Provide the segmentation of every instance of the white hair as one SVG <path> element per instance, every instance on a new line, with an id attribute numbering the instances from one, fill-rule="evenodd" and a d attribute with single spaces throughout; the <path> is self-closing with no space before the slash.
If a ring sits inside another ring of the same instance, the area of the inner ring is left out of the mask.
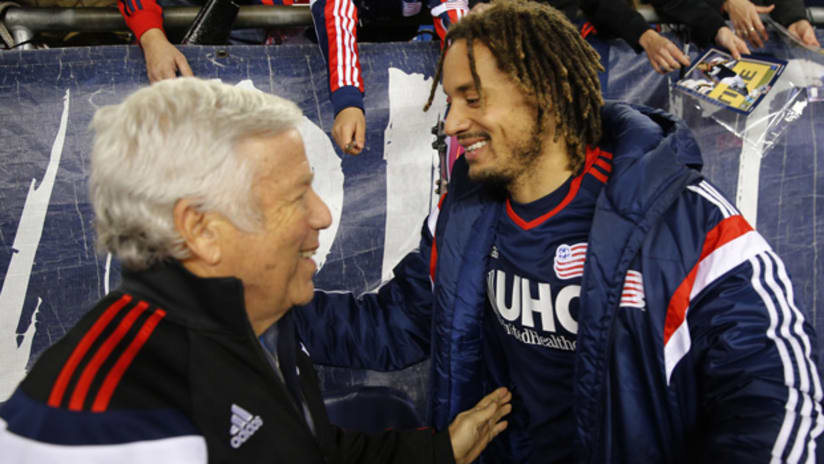
<path id="1" fill-rule="evenodd" d="M 189 251 L 174 224 L 173 209 L 178 200 L 189 198 L 200 211 L 213 211 L 223 214 L 239 228 L 252 231 L 260 225 L 261 218 L 252 189 L 256 167 L 247 158 L 236 156 L 235 147 L 249 137 L 275 135 L 296 127 L 302 116 L 300 109 L 288 100 L 253 89 L 245 89 L 221 83 L 193 78 L 179 78 L 160 82 L 135 92 L 119 104 L 99 108 L 90 124 L 95 133 L 91 159 L 90 196 L 94 207 L 98 249 L 109 252 L 118 257 L 124 266 L 133 269 L 144 269 L 157 262 L 172 258 L 179 260 L 189 257 Z"/>

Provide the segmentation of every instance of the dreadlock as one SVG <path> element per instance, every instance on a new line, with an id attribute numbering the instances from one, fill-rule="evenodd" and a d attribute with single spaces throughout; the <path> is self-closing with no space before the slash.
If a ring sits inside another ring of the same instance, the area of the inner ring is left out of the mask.
<path id="1" fill-rule="evenodd" d="M 447 45 L 459 39 L 466 40 L 471 73 L 476 87 L 483 97 L 483 91 L 476 67 L 473 46 L 476 40 L 487 47 L 496 59 L 498 67 L 512 78 L 523 91 L 535 99 L 538 127 L 544 127 L 546 114 L 555 121 L 554 142 L 562 135 L 566 141 L 572 172 L 578 172 L 584 164 L 586 146 L 596 144 L 601 136 L 601 122 L 600 109 L 603 104 L 597 72 L 603 70 L 599 56 L 590 45 L 582 39 L 575 28 L 560 11 L 534 1 L 522 0 L 495 0 L 487 9 L 467 15 L 449 29 L 444 40 Z M 424 110 L 430 107 L 442 74 L 447 46 L 442 50 L 430 94 Z"/>

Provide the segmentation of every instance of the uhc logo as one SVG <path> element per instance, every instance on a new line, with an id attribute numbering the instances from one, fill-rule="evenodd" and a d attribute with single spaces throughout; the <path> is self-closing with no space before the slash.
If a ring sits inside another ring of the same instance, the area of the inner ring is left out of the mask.
<path id="1" fill-rule="evenodd" d="M 530 280 L 516 275 L 512 277 L 511 291 L 507 292 L 507 276 L 505 272 L 493 270 L 488 273 L 487 288 L 489 301 L 506 333 L 524 343 L 569 351 L 575 348 L 574 334 L 577 334 L 578 324 L 570 310 L 573 299 L 578 298 L 580 293 L 580 285 L 567 285 L 559 290 L 553 302 L 550 283 L 537 282 L 538 298 L 532 298 Z M 507 306 L 505 294 L 511 294 L 511 301 Z M 561 333 L 561 329 L 573 337 L 569 338 Z"/>
<path id="2" fill-rule="evenodd" d="M 583 276 L 584 263 L 587 250 L 587 242 L 571 245 L 563 244 L 557 247 L 553 267 L 557 277 L 560 279 L 571 279 Z"/>

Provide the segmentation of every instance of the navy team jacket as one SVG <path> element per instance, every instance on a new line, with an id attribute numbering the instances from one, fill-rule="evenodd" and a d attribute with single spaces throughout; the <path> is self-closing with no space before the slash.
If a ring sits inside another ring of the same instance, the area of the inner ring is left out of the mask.
<path id="1" fill-rule="evenodd" d="M 722 195 L 697 170 L 702 163 L 698 146 L 686 126 L 663 112 L 610 103 L 603 108 L 604 136 L 598 148 L 613 154 L 613 172 L 597 202 L 581 286 L 574 388 L 577 462 L 814 462 L 824 424 L 821 412 L 822 389 L 815 358 L 816 336 L 793 299 L 793 289 L 782 261 Z M 447 196 L 425 224 L 419 249 L 406 256 L 394 269 L 395 277 L 375 292 L 359 295 L 318 291 L 312 304 L 297 311 L 299 331 L 315 362 L 373 369 L 397 369 L 431 357 L 430 422 L 440 428 L 494 387 L 483 378 L 482 323 L 486 293 L 484 272 L 504 200 L 468 180 L 466 163 L 457 161 Z M 643 281 L 643 293 L 626 299 L 625 282 L 629 274 Z"/>

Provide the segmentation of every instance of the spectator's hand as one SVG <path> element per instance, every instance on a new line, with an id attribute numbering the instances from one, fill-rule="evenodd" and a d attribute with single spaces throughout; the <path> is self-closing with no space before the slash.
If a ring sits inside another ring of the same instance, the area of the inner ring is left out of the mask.
<path id="1" fill-rule="evenodd" d="M 689 66 L 690 60 L 675 44 L 652 29 L 649 29 L 643 33 L 639 39 L 639 43 L 645 51 L 648 59 L 654 70 L 659 73 L 665 74 L 677 69 L 681 69 L 681 65 L 685 66 Z"/>
<path id="2" fill-rule="evenodd" d="M 728 27 L 724 26 L 717 31 L 715 38 L 715 43 L 720 46 L 729 50 L 734 59 L 740 60 L 742 54 L 750 54 L 750 51 L 747 46 L 745 41 L 738 37 Z"/>
<path id="3" fill-rule="evenodd" d="M 194 76 L 185 57 L 176 47 L 169 42 L 162 30 L 154 28 L 144 32 L 140 39 L 140 43 L 143 50 L 146 63 L 147 74 L 151 84 L 161 80 L 175 78 L 178 71 L 181 76 Z"/>
<path id="4" fill-rule="evenodd" d="M 511 410 L 510 402 L 512 395 L 505 387 L 501 387 L 486 396 L 473 408 L 458 414 L 449 427 L 449 432 L 456 464 L 468 464 L 475 460 L 491 440 L 507 427 L 507 421 L 501 421 L 502 417 L 508 414 Z"/>
<path id="5" fill-rule="evenodd" d="M 365 145 L 365 130 L 366 126 L 364 112 L 359 107 L 348 107 L 339 112 L 335 118 L 333 125 L 332 134 L 335 141 L 338 145 L 345 153 L 353 155 L 360 154 Z"/>
<path id="6" fill-rule="evenodd" d="M 722 6 L 722 10 L 727 12 L 733 25 L 736 34 L 742 38 L 747 39 L 757 48 L 763 47 L 765 42 L 768 38 L 766 30 L 758 14 L 763 14 L 771 12 L 775 7 L 775 5 L 763 6 L 756 6 L 748 0 L 726 0 Z"/>
<path id="7" fill-rule="evenodd" d="M 814 29 L 807 19 L 802 19 L 791 24 L 788 28 L 789 32 L 799 40 L 806 45 L 819 47 L 821 46 L 816 37 Z"/>

